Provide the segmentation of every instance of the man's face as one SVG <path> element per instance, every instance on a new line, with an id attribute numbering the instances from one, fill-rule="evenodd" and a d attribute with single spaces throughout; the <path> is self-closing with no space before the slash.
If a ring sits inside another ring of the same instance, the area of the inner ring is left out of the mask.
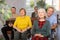
<path id="1" fill-rule="evenodd" d="M 16 9 L 14 8 L 12 8 L 11 11 L 12 13 L 16 13 Z"/>
<path id="2" fill-rule="evenodd" d="M 54 9 L 50 8 L 49 7 L 47 11 L 48 15 L 49 16 L 50 16 L 54 13 Z"/>
<path id="3" fill-rule="evenodd" d="M 34 8 L 34 11 L 37 12 L 38 10 L 38 8 Z"/>

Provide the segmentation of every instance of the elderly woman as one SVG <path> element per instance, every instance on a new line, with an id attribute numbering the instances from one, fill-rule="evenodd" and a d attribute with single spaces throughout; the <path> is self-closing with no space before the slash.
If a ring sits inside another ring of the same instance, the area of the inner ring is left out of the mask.
<path id="1" fill-rule="evenodd" d="M 23 8 L 21 8 L 19 12 L 20 12 L 20 16 L 16 18 L 15 23 L 14 21 L 14 26 L 13 26 L 15 30 L 16 28 L 16 33 L 14 37 L 14 40 L 19 40 L 20 37 L 21 39 L 22 40 L 27 40 L 27 34 L 28 30 L 32 27 L 31 20 L 29 16 L 26 16 L 26 10 Z"/>
<path id="2" fill-rule="evenodd" d="M 50 25 L 49 21 L 46 20 L 47 15 L 45 9 L 41 8 L 38 10 L 38 18 L 39 16 L 38 20 L 35 20 L 33 25 L 32 32 L 32 40 L 48 40 L 48 37 L 50 33 Z"/>

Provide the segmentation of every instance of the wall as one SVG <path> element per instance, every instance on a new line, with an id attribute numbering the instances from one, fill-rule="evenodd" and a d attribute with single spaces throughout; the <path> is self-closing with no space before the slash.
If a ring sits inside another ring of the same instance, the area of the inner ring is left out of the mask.
<path id="1" fill-rule="evenodd" d="M 20 8 L 25 8 L 26 4 L 25 6 L 26 0 L 6 0 L 6 2 L 9 6 L 14 7 L 16 7 L 17 11 L 18 14 Z"/>

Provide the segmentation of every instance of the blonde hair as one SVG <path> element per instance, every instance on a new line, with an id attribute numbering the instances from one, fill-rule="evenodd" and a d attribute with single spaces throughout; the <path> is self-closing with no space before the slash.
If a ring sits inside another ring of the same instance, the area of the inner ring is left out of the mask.
<path id="1" fill-rule="evenodd" d="M 40 8 L 38 11 L 38 13 L 42 11 L 45 15 L 45 18 L 47 18 L 47 14 L 45 9 L 44 8 Z"/>

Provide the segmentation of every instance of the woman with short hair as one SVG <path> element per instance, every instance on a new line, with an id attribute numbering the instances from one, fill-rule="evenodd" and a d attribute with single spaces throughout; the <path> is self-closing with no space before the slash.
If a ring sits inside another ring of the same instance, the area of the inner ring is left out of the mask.
<path id="1" fill-rule="evenodd" d="M 20 16 L 16 18 L 16 19 L 14 23 L 13 28 L 17 30 L 15 35 L 14 40 L 19 40 L 19 36 L 21 39 L 22 40 L 27 40 L 27 33 L 30 28 L 32 28 L 32 25 L 31 20 L 29 16 L 26 16 L 26 10 L 23 8 L 21 8 L 19 12 L 20 12 Z"/>
<path id="2" fill-rule="evenodd" d="M 35 20 L 33 24 L 32 33 L 32 40 L 48 40 L 48 36 L 50 35 L 50 25 L 49 21 L 46 20 L 47 15 L 45 9 L 41 8 L 38 10 L 38 20 Z"/>

